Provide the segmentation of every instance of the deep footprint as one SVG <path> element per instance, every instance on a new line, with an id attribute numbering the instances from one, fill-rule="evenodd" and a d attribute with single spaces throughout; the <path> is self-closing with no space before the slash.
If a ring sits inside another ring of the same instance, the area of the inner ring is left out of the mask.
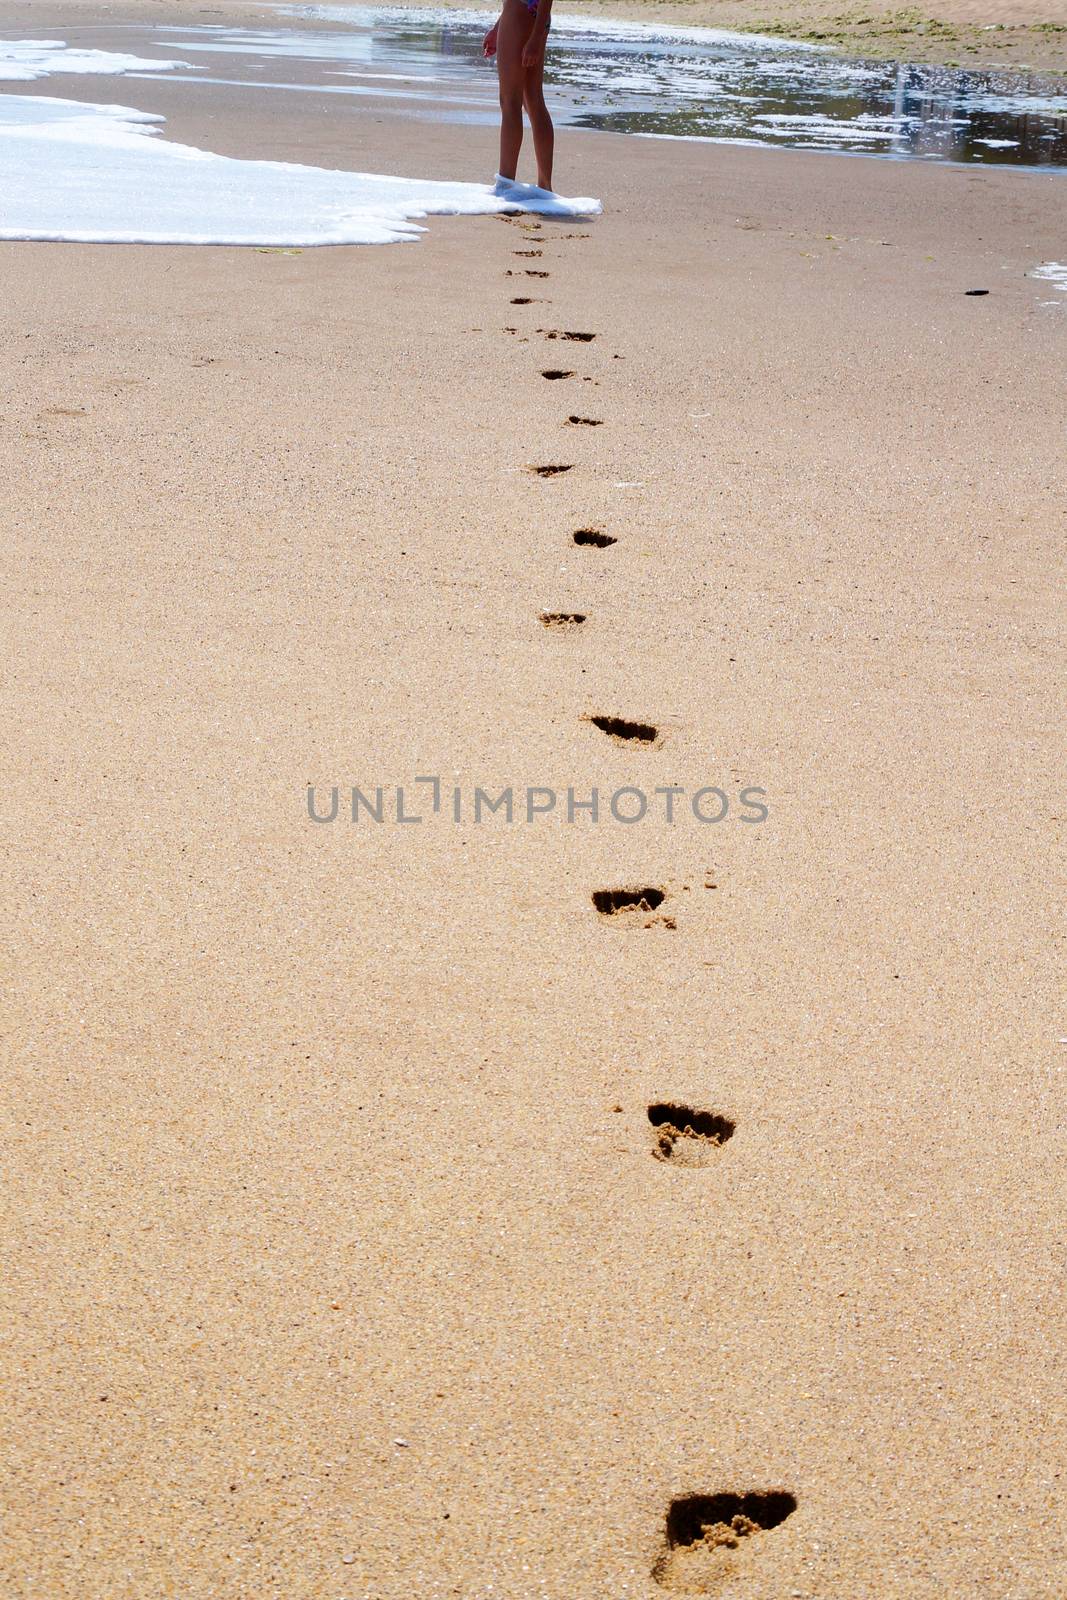
<path id="1" fill-rule="evenodd" d="M 594 419 L 577 415 L 570 415 L 567 420 L 568 424 L 573 425 L 584 425 L 593 427 L 603 425 L 602 419 Z"/>
<path id="2" fill-rule="evenodd" d="M 645 928 L 661 927 L 676 929 L 676 920 L 671 916 L 656 914 L 666 898 L 666 891 L 657 887 L 627 887 L 593 891 L 592 901 L 597 912 L 604 917 L 622 917 L 627 926 L 640 925 Z"/>
<path id="3" fill-rule="evenodd" d="M 531 465 L 527 467 L 528 471 L 541 477 L 547 478 L 566 473 L 573 470 L 573 464 L 547 464 L 545 465 Z"/>
<path id="4" fill-rule="evenodd" d="M 574 371 L 559 369 L 544 369 L 541 374 L 543 378 L 550 381 L 554 381 L 571 378 L 575 376 Z"/>
<path id="5" fill-rule="evenodd" d="M 618 542 L 616 537 L 608 535 L 599 529 L 591 528 L 585 528 L 574 531 L 573 540 L 576 545 L 593 547 L 599 549 L 605 549 Z"/>
<path id="6" fill-rule="evenodd" d="M 591 342 L 598 336 L 594 333 L 553 329 L 540 329 L 535 330 L 550 339 L 561 339 L 580 342 Z"/>
<path id="7" fill-rule="evenodd" d="M 784 1490 L 728 1492 L 712 1495 L 684 1495 L 672 1500 L 667 1510 L 664 1547 L 651 1572 L 656 1582 L 669 1590 L 693 1593 L 710 1593 L 731 1575 L 736 1565 L 736 1552 L 749 1538 L 779 1526 L 798 1508 L 795 1496 Z"/>
<path id="8" fill-rule="evenodd" d="M 714 1154 L 735 1132 L 735 1122 L 716 1113 L 696 1110 L 684 1105 L 666 1102 L 655 1102 L 648 1107 L 648 1119 L 655 1132 L 653 1156 L 660 1161 L 669 1161 L 678 1166 L 704 1166 L 714 1159 Z"/>
<path id="9" fill-rule="evenodd" d="M 540 620 L 544 626 L 551 628 L 568 628 L 583 624 L 586 620 L 586 614 L 561 612 L 541 612 Z"/>
<path id="10" fill-rule="evenodd" d="M 623 742 L 632 741 L 643 743 L 654 743 L 658 737 L 659 731 L 654 725 L 637 722 L 611 716 L 591 715 L 587 720 L 607 735 Z"/>

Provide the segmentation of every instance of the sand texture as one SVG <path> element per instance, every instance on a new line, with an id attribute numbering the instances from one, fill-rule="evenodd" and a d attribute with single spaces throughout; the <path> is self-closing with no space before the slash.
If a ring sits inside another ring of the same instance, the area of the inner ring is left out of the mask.
<path id="1" fill-rule="evenodd" d="M 1063 1002 L 1063 394 L 1067 298 L 1027 272 L 1064 254 L 1062 177 L 564 134 L 558 187 L 606 199 L 594 224 L 438 218 L 416 245 L 301 251 L 3 244 L 4 903 L 3 1592 L 8 1600 L 651 1600 L 670 1591 L 751 1600 L 1061 1600 L 1066 1591 L 1063 1256 L 1067 1022 Z M 47 91 L 164 112 L 169 136 L 225 152 L 456 179 L 492 174 L 492 133 L 402 120 L 366 103 L 96 78 Z M 418 774 L 464 789 L 764 788 L 767 822 L 601 822 L 434 816 Z M 405 795 L 420 824 L 343 820 L 351 785 Z M 307 784 L 343 791 L 336 823 L 308 819 Z"/>

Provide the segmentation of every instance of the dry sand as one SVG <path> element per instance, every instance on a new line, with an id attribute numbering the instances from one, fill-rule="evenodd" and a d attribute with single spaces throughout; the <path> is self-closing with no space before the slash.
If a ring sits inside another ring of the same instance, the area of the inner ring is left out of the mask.
<path id="1" fill-rule="evenodd" d="M 1062 177 L 564 134 L 559 187 L 604 194 L 605 217 L 584 227 L 441 218 L 416 246 L 305 252 L 3 244 L 6 904 L 3 1593 L 12 1600 L 363 1600 L 655 1600 L 663 1583 L 738 1600 L 1061 1600 L 1065 1592 L 1063 1184 L 1067 1056 L 1062 933 L 1063 383 L 1067 301 L 1026 271 L 1064 252 Z M 191 84 L 93 79 L 40 89 L 164 111 L 171 134 L 215 149 L 422 175 L 472 177 L 492 167 L 491 135 L 308 96 L 211 98 Z M 304 786 L 403 784 L 422 772 L 472 786 L 763 785 L 767 824 L 423 824 L 309 823 Z M 677 1101 L 735 1124 L 697 1160 L 657 1160 L 653 1102 Z M 707 1543 L 664 1551 L 669 1503 L 712 1495 Z M 624 884 L 666 889 L 657 914 L 600 917 L 590 894 Z M 620 746 L 588 714 L 647 719 L 659 738 Z M 797 1506 L 769 1530 L 751 1493 L 774 1490 Z M 618 543 L 577 549 L 572 531 L 595 524 Z M 546 629 L 540 612 L 584 612 L 580 627 Z M 539 328 L 595 332 L 592 343 L 547 340 Z"/>

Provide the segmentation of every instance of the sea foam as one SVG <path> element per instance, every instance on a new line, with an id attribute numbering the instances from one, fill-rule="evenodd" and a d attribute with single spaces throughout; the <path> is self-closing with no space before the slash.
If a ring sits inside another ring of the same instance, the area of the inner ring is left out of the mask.
<path id="1" fill-rule="evenodd" d="M 190 63 L 178 60 L 143 58 L 127 54 L 88 49 L 72 49 L 64 42 L 52 40 L 0 40 L 0 81 L 32 81 L 57 73 L 69 74 L 116 75 L 131 72 L 169 71 L 180 68 L 195 70 Z"/>
<path id="2" fill-rule="evenodd" d="M 599 214 L 600 201 L 585 197 L 568 199 L 527 185 L 506 186 L 403 178 L 271 161 L 236 159 L 157 137 L 163 117 L 126 107 L 35 96 L 1 95 L 0 100 L 0 240 L 289 246 L 395 243 L 416 238 L 423 231 L 412 219 L 425 216 L 530 212 L 559 218 Z"/>

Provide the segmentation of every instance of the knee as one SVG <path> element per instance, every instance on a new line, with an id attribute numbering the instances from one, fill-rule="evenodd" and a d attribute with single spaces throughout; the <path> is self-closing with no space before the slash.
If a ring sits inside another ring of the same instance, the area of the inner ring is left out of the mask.
<path id="1" fill-rule="evenodd" d="M 501 110 L 504 114 L 521 117 L 523 101 L 521 91 L 506 90 L 501 87 L 499 101 Z"/>

